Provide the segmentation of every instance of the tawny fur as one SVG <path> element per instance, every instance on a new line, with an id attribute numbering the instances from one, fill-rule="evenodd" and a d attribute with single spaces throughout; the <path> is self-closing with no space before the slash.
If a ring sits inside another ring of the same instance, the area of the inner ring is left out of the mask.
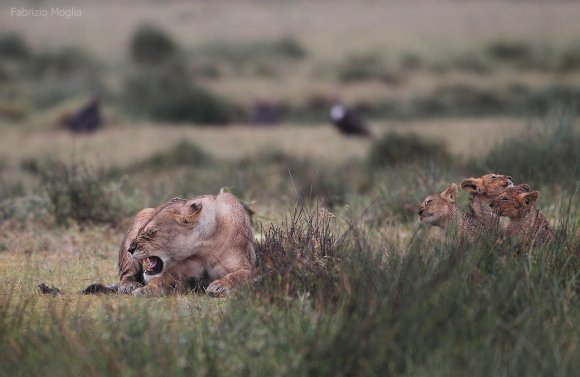
<path id="1" fill-rule="evenodd" d="M 470 194 L 470 208 L 469 215 L 478 221 L 483 228 L 490 230 L 504 230 L 499 220 L 499 216 L 491 209 L 490 204 L 494 198 L 508 188 L 513 186 L 512 177 L 498 174 L 487 174 L 477 178 L 469 178 L 462 181 L 460 185 L 462 189 Z"/>
<path id="2" fill-rule="evenodd" d="M 506 190 L 491 203 L 492 208 L 501 216 L 505 216 L 509 218 L 509 223 L 506 230 L 506 234 L 510 239 L 520 243 L 525 247 L 546 242 L 553 237 L 553 231 L 547 219 L 535 205 L 539 195 L 538 191 L 529 192 L 523 191 L 517 187 L 513 187 Z"/>
<path id="3" fill-rule="evenodd" d="M 472 242 L 481 227 L 478 221 L 474 217 L 469 214 L 462 213 L 456 203 L 458 195 L 458 188 L 456 184 L 452 182 L 444 191 L 430 195 L 424 199 L 420 206 L 418 213 L 421 221 L 439 227 L 445 232 L 452 226 L 457 226 L 457 233 L 460 239 L 466 239 Z"/>
<path id="4" fill-rule="evenodd" d="M 206 290 L 210 295 L 219 296 L 226 294 L 233 288 L 251 278 L 255 263 L 254 238 L 248 215 L 238 198 L 228 193 L 221 193 L 216 196 L 210 195 L 200 196 L 185 200 L 175 199 L 156 208 L 145 208 L 137 214 L 122 242 L 119 253 L 119 270 L 120 278 L 119 293 L 138 295 L 164 295 L 172 293 L 183 293 L 189 289 L 188 282 L 206 279 L 210 282 Z M 159 257 L 163 262 L 164 269 L 157 275 L 146 275 L 140 261 L 151 256 Z"/>

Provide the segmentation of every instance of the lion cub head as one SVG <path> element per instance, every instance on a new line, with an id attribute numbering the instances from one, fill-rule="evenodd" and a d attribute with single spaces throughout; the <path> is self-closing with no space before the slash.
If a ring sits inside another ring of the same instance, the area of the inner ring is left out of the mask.
<path id="1" fill-rule="evenodd" d="M 193 200 L 174 199 L 170 202 L 158 207 L 152 217 L 140 229 L 137 236 L 131 243 L 128 250 L 132 257 L 141 261 L 145 275 L 157 275 L 187 258 L 196 250 L 196 246 L 201 243 L 200 236 L 204 230 L 202 218 L 202 204 Z"/>
<path id="2" fill-rule="evenodd" d="M 507 188 L 513 186 L 512 176 L 496 174 L 487 174 L 477 178 L 469 178 L 464 180 L 460 183 L 462 190 L 473 195 L 482 196 L 490 198 L 499 194 Z"/>
<path id="3" fill-rule="evenodd" d="M 424 199 L 420 205 L 418 213 L 421 222 L 427 223 L 436 226 L 445 226 L 451 219 L 457 210 L 456 203 L 458 192 L 458 188 L 456 184 L 452 183 L 442 192 L 430 195 Z"/>
<path id="4" fill-rule="evenodd" d="M 538 191 L 529 192 L 529 186 L 524 184 L 509 188 L 502 193 L 492 201 L 490 205 L 500 216 L 504 216 L 512 218 L 523 218 L 535 204 L 540 195 Z"/>

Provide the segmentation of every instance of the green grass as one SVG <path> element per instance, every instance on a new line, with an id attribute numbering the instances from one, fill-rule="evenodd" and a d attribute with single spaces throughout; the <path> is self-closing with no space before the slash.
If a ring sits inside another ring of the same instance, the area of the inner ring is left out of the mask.
<path id="1" fill-rule="evenodd" d="M 580 321 L 578 241 L 575 237 L 579 221 L 577 207 L 563 214 L 577 224 L 563 235 L 557 227 L 558 238 L 550 244 L 518 254 L 508 248 L 495 248 L 493 241 L 484 239 L 468 248 L 460 247 L 452 240 L 439 244 L 424 238 L 421 231 L 401 249 L 379 242 L 355 222 L 344 225 L 316 208 L 297 207 L 280 226 L 273 224 L 258 247 L 260 280 L 229 299 L 209 301 L 198 295 L 158 299 L 139 299 L 108 297 L 92 297 L 92 313 L 85 313 L 86 297 L 11 296 L 9 290 L 0 295 L 0 360 L 10 375 L 58 375 L 81 372 L 85 375 L 156 375 L 160 369 L 170 375 L 344 375 L 449 375 L 458 371 L 470 375 L 573 375 L 578 367 L 577 348 L 580 332 L 576 324 Z"/>

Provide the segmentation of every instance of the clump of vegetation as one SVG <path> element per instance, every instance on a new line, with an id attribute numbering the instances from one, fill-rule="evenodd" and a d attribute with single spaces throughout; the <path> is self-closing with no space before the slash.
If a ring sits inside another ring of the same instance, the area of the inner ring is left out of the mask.
<path id="1" fill-rule="evenodd" d="M 130 54 L 133 61 L 138 64 L 156 64 L 164 63 L 174 58 L 179 52 L 179 48 L 170 35 L 157 26 L 152 24 L 143 24 L 135 32 L 130 43 Z"/>
<path id="2" fill-rule="evenodd" d="M 486 51 L 491 57 L 499 61 L 510 62 L 519 62 L 532 59 L 533 53 L 533 49 L 527 43 L 516 41 L 495 41 L 487 46 Z"/>
<path id="3" fill-rule="evenodd" d="M 554 111 L 543 124 L 531 124 L 524 132 L 520 132 L 517 136 L 498 143 L 488 153 L 481 161 L 473 161 L 471 165 L 492 171 L 514 172 L 512 174 L 518 174 L 518 181 L 548 184 L 556 183 L 563 185 L 580 181 L 580 127 L 575 117 L 571 114 L 566 114 L 561 111 Z"/>
<path id="4" fill-rule="evenodd" d="M 571 46 L 564 50 L 560 57 L 559 61 L 557 64 L 557 69 L 562 72 L 567 73 L 574 72 L 580 70 L 580 42 Z"/>
<path id="5" fill-rule="evenodd" d="M 147 115 L 155 120 L 182 123 L 187 122 L 216 125 L 228 123 L 232 118 L 235 110 L 232 104 L 200 86 L 193 84 L 186 69 L 178 60 L 154 68 L 140 69 L 127 79 L 125 86 L 125 96 L 129 107 L 135 112 Z"/>
<path id="6" fill-rule="evenodd" d="M 122 199 L 119 186 L 109 178 L 104 169 L 90 169 L 86 164 L 73 161 L 70 165 L 62 163 L 57 163 L 50 168 L 43 169 L 40 176 L 41 186 L 48 199 L 48 210 L 57 225 L 66 225 L 73 221 L 79 224 L 104 224 L 115 225 L 126 216 L 131 209 L 127 208 Z"/>
<path id="7" fill-rule="evenodd" d="M 332 231 L 332 215 L 323 208 L 308 208 L 298 205 L 291 212 L 289 218 L 280 225 L 271 225 L 264 235 L 263 241 L 257 247 L 257 274 L 260 278 L 254 286 L 261 296 L 267 300 L 280 298 L 295 297 L 307 294 L 316 301 L 326 301 L 337 295 L 338 276 L 335 268 L 338 256 L 337 238 Z"/>
<path id="8" fill-rule="evenodd" d="M 392 84 L 397 84 L 401 82 L 402 78 L 390 71 L 386 66 L 381 57 L 375 54 L 350 55 L 338 68 L 338 77 L 341 82 L 351 82 L 373 80 L 377 80 Z"/>
<path id="9" fill-rule="evenodd" d="M 8 33 L 4 33 L 0 34 L 0 57 L 8 59 L 23 59 L 29 57 L 31 53 L 29 46 L 21 35 L 13 32 Z"/>
<path id="10" fill-rule="evenodd" d="M 157 153 L 143 161 L 137 163 L 129 170 L 135 170 L 148 169 L 157 171 L 182 167 L 187 166 L 199 166 L 204 165 L 212 161 L 211 157 L 197 145 L 187 140 L 181 140 L 166 151 Z"/>
<path id="11" fill-rule="evenodd" d="M 444 163 L 450 161 L 451 157 L 446 148 L 442 143 L 425 139 L 414 133 L 399 133 L 391 131 L 373 144 L 369 153 L 368 160 L 371 167 L 376 168 L 380 168 L 400 164 L 407 164 L 411 163 L 431 161 Z"/>
<path id="12" fill-rule="evenodd" d="M 35 54 L 33 58 L 29 60 L 29 66 L 28 71 L 34 76 L 39 78 L 44 77 L 65 77 L 80 73 L 88 74 L 90 71 L 93 75 L 97 66 L 94 60 L 86 50 L 78 47 L 67 47 L 51 52 L 43 52 Z"/>

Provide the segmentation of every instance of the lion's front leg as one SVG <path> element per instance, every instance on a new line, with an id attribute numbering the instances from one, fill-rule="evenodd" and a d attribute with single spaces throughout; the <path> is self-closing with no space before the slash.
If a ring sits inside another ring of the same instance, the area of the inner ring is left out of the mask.
<path id="1" fill-rule="evenodd" d="M 163 296 L 167 295 L 171 293 L 171 289 L 169 289 L 169 286 L 165 283 L 161 277 L 157 277 L 150 280 L 146 285 L 136 289 L 130 293 L 134 296 Z"/>
<path id="2" fill-rule="evenodd" d="M 251 270 L 247 269 L 241 269 L 228 274 L 227 274 L 221 278 L 216 280 L 209 284 L 206 289 L 206 293 L 214 297 L 223 297 L 228 295 L 231 291 L 233 289 L 241 285 L 250 281 L 252 276 Z"/>

